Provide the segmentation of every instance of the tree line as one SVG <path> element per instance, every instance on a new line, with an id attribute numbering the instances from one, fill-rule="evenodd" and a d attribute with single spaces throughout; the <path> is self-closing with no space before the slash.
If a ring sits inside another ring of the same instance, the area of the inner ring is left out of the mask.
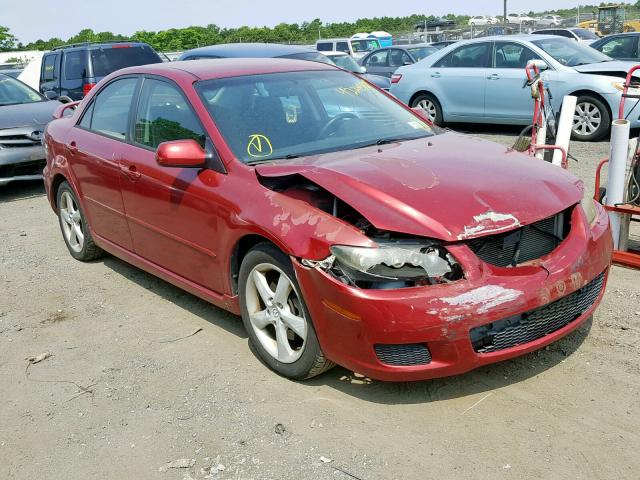
<path id="1" fill-rule="evenodd" d="M 436 17 L 415 14 L 403 17 L 380 17 L 359 19 L 354 22 L 323 23 L 320 19 L 299 23 L 282 23 L 272 27 L 255 27 L 243 26 L 236 28 L 222 28 L 214 24 L 156 31 L 138 31 L 129 36 L 110 32 L 95 32 L 91 29 L 85 29 L 65 40 L 54 37 L 47 40 L 40 39 L 26 44 L 19 41 L 7 27 L 0 26 L 0 51 L 27 50 L 48 50 L 65 44 L 117 40 L 132 40 L 146 42 L 159 51 L 181 51 L 202 46 L 223 43 L 246 42 L 268 42 L 279 43 L 312 44 L 319 38 L 348 37 L 358 32 L 385 31 L 395 34 L 411 32 L 420 23 L 436 20 Z M 568 17 L 577 14 L 577 8 L 536 13 L 530 11 L 528 15 L 541 15 L 549 13 Z M 466 26 L 470 16 L 449 14 L 443 18 L 455 21 L 458 26 Z M 596 11 L 597 5 L 580 6 L 580 13 Z M 640 0 L 634 6 L 640 6 Z"/>

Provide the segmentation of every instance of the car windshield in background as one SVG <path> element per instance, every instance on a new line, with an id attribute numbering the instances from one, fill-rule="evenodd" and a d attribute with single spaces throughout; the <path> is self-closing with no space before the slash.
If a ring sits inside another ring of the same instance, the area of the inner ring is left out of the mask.
<path id="1" fill-rule="evenodd" d="M 318 52 L 305 52 L 303 53 L 299 53 L 284 55 L 278 58 L 301 60 L 312 61 L 319 62 L 327 64 L 331 64 L 331 62 L 325 55 Z"/>
<path id="2" fill-rule="evenodd" d="M 573 40 L 559 38 L 547 38 L 531 42 L 543 50 L 557 61 L 563 65 L 571 67 L 609 61 L 611 58 L 588 46 L 583 45 Z"/>
<path id="3" fill-rule="evenodd" d="M 577 37 L 583 40 L 597 40 L 600 38 L 599 37 L 589 30 L 581 28 L 575 28 L 571 30 Z"/>
<path id="4" fill-rule="evenodd" d="M 376 40 L 366 39 L 368 40 L 351 40 L 351 44 L 354 52 L 367 52 L 375 50 L 380 48 L 380 43 Z"/>
<path id="5" fill-rule="evenodd" d="M 150 47 L 146 46 L 114 45 L 109 47 L 94 49 L 90 51 L 91 60 L 93 69 L 93 76 L 98 77 L 102 77 L 122 68 L 133 66 L 157 63 L 161 63 L 161 59 Z"/>
<path id="6" fill-rule="evenodd" d="M 348 71 L 355 72 L 360 72 L 360 66 L 351 56 L 347 55 L 331 55 L 330 59 L 335 65 Z"/>
<path id="7" fill-rule="evenodd" d="M 419 61 L 440 50 L 435 47 L 421 47 L 419 48 L 408 48 L 407 51 L 418 61 Z"/>
<path id="8" fill-rule="evenodd" d="M 433 131 L 426 123 L 361 79 L 342 71 L 307 71 L 244 76 L 198 82 L 196 86 L 204 103 L 236 157 L 246 163 L 252 163 L 345 150 L 396 141 L 415 139 L 433 135 Z"/>
<path id="9" fill-rule="evenodd" d="M 6 76 L 0 76 L 0 106 L 22 104 L 39 102 L 43 101 L 43 97 L 35 91 L 16 79 Z"/>

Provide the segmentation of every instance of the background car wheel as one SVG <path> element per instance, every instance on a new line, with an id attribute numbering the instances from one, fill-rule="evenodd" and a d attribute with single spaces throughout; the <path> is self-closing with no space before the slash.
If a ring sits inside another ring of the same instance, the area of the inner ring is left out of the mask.
<path id="1" fill-rule="evenodd" d="M 422 108 L 427 114 L 430 121 L 436 125 L 441 126 L 444 124 L 441 106 L 438 100 L 433 95 L 425 93 L 417 96 L 413 101 L 411 105 L 412 108 Z"/>
<path id="2" fill-rule="evenodd" d="M 572 132 L 572 139 L 580 141 L 594 141 L 599 140 L 606 136 L 610 130 L 611 122 L 611 116 L 607 107 L 601 100 L 595 97 L 587 96 L 579 96 L 577 99 Z"/>
<path id="3" fill-rule="evenodd" d="M 76 195 L 73 190 L 67 182 L 63 182 L 58 189 L 57 196 L 58 217 L 64 240 L 71 255 L 76 259 L 82 261 L 89 261 L 97 259 L 104 255 L 104 251 L 95 244 L 90 233 L 85 216 L 81 208 Z"/>
<path id="4" fill-rule="evenodd" d="M 329 370 L 335 365 L 325 357 L 318 342 L 309 312 L 304 301 L 289 258 L 272 244 L 264 243 L 256 246 L 244 257 L 239 274 L 239 293 L 242 318 L 254 351 L 265 364 L 280 375 L 297 380 L 308 379 Z"/>

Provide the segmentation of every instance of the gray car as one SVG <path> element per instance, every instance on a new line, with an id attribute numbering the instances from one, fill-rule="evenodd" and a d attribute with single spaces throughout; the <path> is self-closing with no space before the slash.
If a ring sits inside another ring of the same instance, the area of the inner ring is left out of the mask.
<path id="1" fill-rule="evenodd" d="M 366 55 L 361 61 L 361 65 L 365 67 L 370 74 L 380 75 L 390 77 L 399 67 L 413 64 L 439 51 L 438 48 L 428 44 L 417 44 L 413 45 L 398 46 L 382 48 L 374 51 Z"/>
<path id="2" fill-rule="evenodd" d="M 42 135 L 55 110 L 62 104 L 57 101 L 50 101 L 37 92 L 18 80 L 8 76 L 0 74 L 0 187 L 14 180 L 33 180 L 42 178 L 42 171 L 45 165 L 45 152 L 41 142 Z"/>

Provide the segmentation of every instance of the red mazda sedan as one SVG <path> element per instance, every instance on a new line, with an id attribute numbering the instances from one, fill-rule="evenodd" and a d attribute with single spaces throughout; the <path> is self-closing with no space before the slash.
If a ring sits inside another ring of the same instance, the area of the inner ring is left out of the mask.
<path id="1" fill-rule="evenodd" d="M 336 363 L 379 380 L 416 380 L 456 374 L 540 348 L 571 332 L 593 313 L 605 289 L 612 248 L 607 215 L 585 192 L 580 181 L 562 169 L 478 139 L 434 130 L 420 115 L 358 77 L 326 64 L 271 59 L 195 61 L 128 68 L 103 79 L 68 117 L 60 110 L 46 130 L 47 165 L 45 175 L 48 195 L 72 257 L 85 262 L 110 253 L 242 317 L 251 342 L 263 362 L 286 378 L 305 379 L 324 372 Z"/>

